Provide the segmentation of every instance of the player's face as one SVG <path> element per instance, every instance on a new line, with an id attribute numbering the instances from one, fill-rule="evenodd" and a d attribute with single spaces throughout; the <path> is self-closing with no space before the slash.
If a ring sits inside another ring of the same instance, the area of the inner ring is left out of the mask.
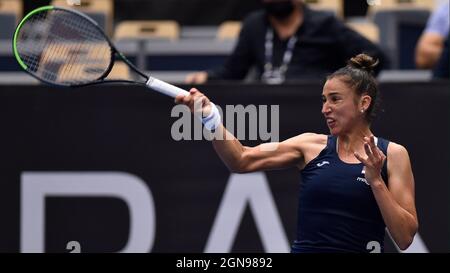
<path id="1" fill-rule="evenodd" d="M 351 130 L 352 127 L 364 119 L 358 106 L 359 96 L 343 81 L 338 78 L 332 78 L 326 82 L 323 89 L 322 98 L 323 105 L 322 108 L 322 112 L 332 135 L 337 135 L 345 133 Z"/>

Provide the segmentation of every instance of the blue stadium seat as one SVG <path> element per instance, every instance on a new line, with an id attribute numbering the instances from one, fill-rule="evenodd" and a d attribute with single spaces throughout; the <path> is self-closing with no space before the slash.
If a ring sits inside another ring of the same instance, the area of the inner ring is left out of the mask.
<path id="1" fill-rule="evenodd" d="M 4 13 L 0 13 L 0 25 L 1 29 L 0 34 L 0 39 L 12 39 L 14 32 L 14 31 L 16 24 L 16 17 L 14 14 Z"/>

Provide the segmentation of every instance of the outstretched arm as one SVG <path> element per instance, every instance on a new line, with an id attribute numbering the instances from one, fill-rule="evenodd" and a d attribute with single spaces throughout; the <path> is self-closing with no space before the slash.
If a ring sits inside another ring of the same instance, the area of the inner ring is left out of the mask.
<path id="1" fill-rule="evenodd" d="M 389 186 L 387 187 L 381 176 L 381 170 L 386 156 L 376 147 L 373 136 L 369 138 L 365 138 L 365 148 L 367 159 L 357 154 L 354 155 L 365 165 L 366 172 L 365 173 L 367 181 L 369 182 L 385 223 L 396 244 L 401 250 L 405 250 L 412 242 L 418 228 L 418 222 L 415 205 L 414 196 L 414 180 L 409 157 L 407 151 L 403 146 L 393 143 L 388 146 L 388 170 Z"/>
<path id="2" fill-rule="evenodd" d="M 218 155 L 229 169 L 233 172 L 242 173 L 262 170 L 277 169 L 295 166 L 303 160 L 302 148 L 310 138 L 314 138 L 315 134 L 303 134 L 281 142 L 263 144 L 253 147 L 247 147 L 242 145 L 238 139 L 234 136 L 221 124 L 216 128 L 215 137 L 212 141 L 213 145 Z M 190 95 L 185 97 L 181 96 L 176 98 L 176 102 L 189 106 L 192 112 L 197 111 L 202 113 L 196 113 L 207 117 L 211 112 L 212 105 L 208 98 L 196 89 L 190 89 Z M 194 109 L 194 104 L 202 107 L 195 107 L 200 109 Z"/>
<path id="3" fill-rule="evenodd" d="M 222 160 L 232 172 L 243 173 L 263 170 L 280 169 L 289 167 L 298 166 L 303 159 L 302 145 L 314 134 L 302 134 L 286 140 L 282 142 L 267 143 L 252 147 L 243 146 L 222 124 L 219 128 L 219 133 L 223 136 L 221 141 L 217 139 L 213 140 L 213 145 L 216 151 Z"/>

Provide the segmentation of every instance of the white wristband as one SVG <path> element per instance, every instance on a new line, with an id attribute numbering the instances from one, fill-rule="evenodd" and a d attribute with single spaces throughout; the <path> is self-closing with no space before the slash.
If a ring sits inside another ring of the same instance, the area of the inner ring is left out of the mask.
<path id="1" fill-rule="evenodd" d="M 212 131 L 216 129 L 220 126 L 221 122 L 222 122 L 221 119 L 220 113 L 218 109 L 215 105 L 215 104 L 211 102 L 211 110 L 210 114 L 206 117 L 204 117 L 202 118 L 202 122 L 206 128 L 210 131 Z"/>

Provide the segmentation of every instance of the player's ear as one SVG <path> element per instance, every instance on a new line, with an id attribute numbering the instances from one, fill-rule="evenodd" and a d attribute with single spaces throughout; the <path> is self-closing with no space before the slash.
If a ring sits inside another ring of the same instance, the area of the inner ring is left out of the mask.
<path id="1" fill-rule="evenodd" d="M 365 93 L 361 96 L 360 103 L 360 107 L 365 113 L 370 106 L 372 102 L 372 98 L 366 93 Z"/>

